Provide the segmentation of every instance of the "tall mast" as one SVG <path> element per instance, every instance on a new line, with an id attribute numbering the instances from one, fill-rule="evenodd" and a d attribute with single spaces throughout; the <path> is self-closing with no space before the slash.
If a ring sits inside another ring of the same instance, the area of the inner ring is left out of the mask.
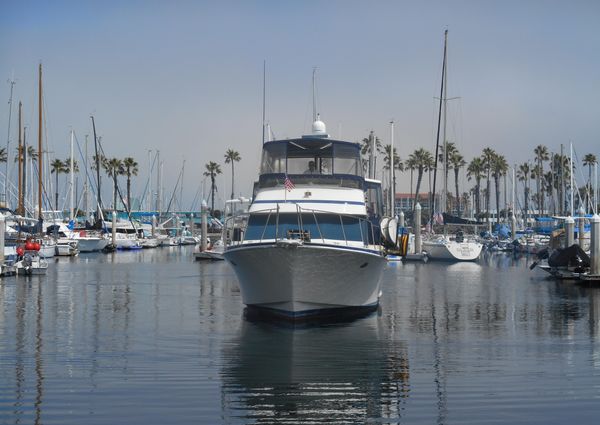
<path id="1" fill-rule="evenodd" d="M 96 217 L 96 221 L 101 218 L 101 191 L 100 168 L 100 158 L 98 152 L 98 142 L 96 133 L 95 122 L 93 115 L 91 117 L 93 128 L 94 137 L 95 159 L 96 172 L 97 182 L 97 198 Z"/>
<path id="2" fill-rule="evenodd" d="M 395 213 L 395 207 L 394 203 L 395 201 L 394 178 L 394 169 L 395 165 L 394 156 L 394 123 L 393 119 L 390 123 L 390 184 L 389 188 L 390 196 L 390 217 L 394 217 Z"/>
<path id="3" fill-rule="evenodd" d="M 161 211 L 161 195 L 162 197 L 161 190 L 161 173 L 162 169 L 160 159 L 160 152 L 161 151 L 157 150 L 157 196 L 156 207 L 158 216 L 160 219 Z"/>
<path id="4" fill-rule="evenodd" d="M 42 156 L 43 158 L 42 141 L 42 65 L 40 62 L 39 67 L 39 81 L 38 100 L 39 104 L 38 117 L 38 218 L 40 221 L 43 220 L 42 215 L 42 190 L 43 168 L 43 163 Z M 42 230 L 40 227 L 40 233 Z"/>
<path id="5" fill-rule="evenodd" d="M 443 153 L 444 157 L 443 162 L 443 169 L 444 173 L 443 180 L 444 186 L 442 194 L 441 212 L 445 212 L 447 205 L 447 184 L 448 170 L 447 163 L 448 159 L 447 146 L 447 138 L 446 134 L 447 124 L 447 72 L 447 48 L 445 47 L 444 61 L 444 68 L 445 70 L 443 78 L 444 78 L 443 87 L 444 88 L 443 93 Z M 447 46 L 447 29 L 445 35 L 445 46 Z"/>
<path id="6" fill-rule="evenodd" d="M 574 188 L 573 167 L 573 149 L 572 142 L 570 142 L 570 157 L 569 161 L 570 173 L 570 211 L 572 218 L 574 215 Z"/>
<path id="7" fill-rule="evenodd" d="M 70 143 L 70 182 L 71 186 L 70 195 L 70 220 L 74 220 L 74 132 L 71 128 Z"/>
<path id="8" fill-rule="evenodd" d="M 435 163 L 434 172 L 434 178 L 433 183 L 432 196 L 430 200 L 430 213 L 432 218 L 435 211 L 435 193 L 436 189 L 437 167 L 438 160 L 439 154 L 439 141 L 441 124 L 442 110 L 443 99 L 444 95 L 446 67 L 446 54 L 447 40 L 448 30 L 445 30 L 444 39 L 444 45 L 443 60 L 442 73 L 440 93 L 440 99 L 438 117 L 438 123 L 436 141 Z"/>
<path id="9" fill-rule="evenodd" d="M 22 163 L 23 156 L 22 137 L 22 104 L 23 103 L 19 102 L 18 117 L 18 123 L 19 127 L 18 134 L 18 190 L 17 209 L 17 213 L 22 216 L 23 212 L 22 197 L 23 188 L 22 175 L 23 177 L 22 168 L 23 164 Z"/>
<path id="10" fill-rule="evenodd" d="M 84 206 L 83 210 L 84 210 L 85 219 L 87 220 L 88 216 L 88 174 L 88 136 L 86 133 L 85 138 L 85 156 L 83 162 L 84 162 L 83 167 L 85 169 L 84 186 Z"/>
<path id="11" fill-rule="evenodd" d="M 12 108 L 13 94 L 13 90 L 15 83 L 14 78 L 8 81 L 10 85 L 9 110 L 8 122 L 7 137 L 7 143 L 6 152 L 7 156 L 6 165 L 6 169 L 4 185 L 4 201 L 8 207 L 8 188 L 9 174 L 10 152 L 10 132 L 11 126 Z M 19 129 L 20 132 L 20 126 Z"/>

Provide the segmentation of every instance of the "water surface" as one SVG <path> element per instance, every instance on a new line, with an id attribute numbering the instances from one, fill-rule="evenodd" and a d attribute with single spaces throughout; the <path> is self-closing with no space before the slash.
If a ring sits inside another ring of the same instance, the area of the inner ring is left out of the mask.
<path id="1" fill-rule="evenodd" d="M 86 254 L 74 259 L 58 258 L 45 277 L 5 277 L 0 284 L 0 424 L 28 424 L 303 423 L 403 423 L 407 424 L 556 423 L 596 423 L 600 413 L 599 288 L 549 281 L 540 270 L 529 271 L 527 257 L 517 259 L 501 254 L 487 255 L 478 263 L 399 263 L 386 266 L 381 309 L 367 317 L 343 323 L 295 326 L 245 317 L 235 276 L 227 263 L 194 263 L 190 248 L 174 247 L 112 254 Z"/>

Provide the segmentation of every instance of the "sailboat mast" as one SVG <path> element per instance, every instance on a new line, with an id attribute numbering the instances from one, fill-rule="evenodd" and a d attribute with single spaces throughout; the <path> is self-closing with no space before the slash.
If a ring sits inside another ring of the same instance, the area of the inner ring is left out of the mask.
<path id="1" fill-rule="evenodd" d="M 444 63 L 444 67 L 445 71 L 443 76 L 444 80 L 443 85 L 443 141 L 443 170 L 444 174 L 443 179 L 444 186 L 442 196 L 441 212 L 445 212 L 447 205 L 447 188 L 448 168 L 447 163 L 448 159 L 447 146 L 447 138 L 446 134 L 447 124 L 447 72 L 447 49 L 445 46 Z M 446 29 L 445 38 L 445 45 L 447 45 L 447 31 Z"/>
<path id="2" fill-rule="evenodd" d="M 99 220 L 101 217 L 101 191 L 100 168 L 100 158 L 98 152 L 98 144 L 95 125 L 95 121 L 93 115 L 91 117 L 93 129 L 94 137 L 95 159 L 96 172 L 97 180 L 97 197 L 96 220 Z"/>
<path id="3" fill-rule="evenodd" d="M 390 197 L 390 217 L 394 217 L 395 213 L 395 207 L 394 203 L 395 199 L 394 180 L 394 169 L 395 165 L 394 156 L 394 123 L 393 119 L 390 123 L 390 183 L 389 187 Z"/>
<path id="4" fill-rule="evenodd" d="M 572 218 L 574 215 L 574 189 L 573 168 L 573 149 L 572 142 L 570 142 L 570 156 L 569 160 L 570 174 L 570 212 Z"/>
<path id="5" fill-rule="evenodd" d="M 442 107 L 444 94 L 446 66 L 446 54 L 447 40 L 448 30 L 445 30 L 444 39 L 444 45 L 443 60 L 442 73 L 439 104 L 438 119 L 437 133 L 436 140 L 436 144 L 434 174 L 432 194 L 430 201 L 430 214 L 432 218 L 435 211 L 435 194 L 436 188 L 437 170 L 437 166 L 439 154 L 439 142 L 441 125 L 442 111 Z"/>
<path id="6" fill-rule="evenodd" d="M 70 191 L 70 220 L 74 220 L 74 132 L 71 128 L 70 143 L 70 182 L 71 186 Z"/>
<path id="7" fill-rule="evenodd" d="M 42 215 L 42 190 L 43 168 L 43 163 L 42 156 L 43 158 L 42 143 L 42 65 L 40 62 L 39 67 L 39 81 L 38 100 L 39 104 L 38 113 L 38 218 L 40 221 L 43 220 Z M 42 230 L 40 227 L 40 233 Z"/>
<path id="8" fill-rule="evenodd" d="M 18 190 L 17 209 L 17 213 L 21 215 L 23 214 L 22 196 L 23 188 L 23 184 L 22 179 L 23 175 L 22 170 L 22 158 L 23 154 L 22 139 L 22 102 L 19 102 L 18 119 L 19 130 L 18 131 Z"/>
<path id="9" fill-rule="evenodd" d="M 87 220 L 88 216 L 88 208 L 89 204 L 88 199 L 88 136 L 86 133 L 85 138 L 85 148 L 84 167 L 85 171 L 84 184 L 84 206 L 83 210 L 84 210 L 85 219 Z"/>
<path id="10" fill-rule="evenodd" d="M 4 185 L 4 201 L 8 207 L 8 185 L 9 177 L 10 143 L 10 139 L 11 121 L 12 115 L 13 93 L 13 88 L 16 83 L 13 76 L 13 79 L 9 80 L 10 88 L 9 106 L 9 110 L 7 136 L 7 145 L 6 150 L 7 156 L 6 165 L 6 169 Z"/>

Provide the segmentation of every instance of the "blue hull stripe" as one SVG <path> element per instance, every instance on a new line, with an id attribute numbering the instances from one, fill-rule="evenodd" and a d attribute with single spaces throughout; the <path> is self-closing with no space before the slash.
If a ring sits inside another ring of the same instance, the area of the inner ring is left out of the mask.
<path id="1" fill-rule="evenodd" d="M 366 203 L 359 201 L 346 201 L 340 200 L 342 201 L 334 200 L 291 200 L 256 200 L 252 203 L 260 204 L 271 203 L 282 203 L 280 204 L 289 203 L 305 203 L 326 204 L 342 204 L 357 205 L 364 206 Z"/>

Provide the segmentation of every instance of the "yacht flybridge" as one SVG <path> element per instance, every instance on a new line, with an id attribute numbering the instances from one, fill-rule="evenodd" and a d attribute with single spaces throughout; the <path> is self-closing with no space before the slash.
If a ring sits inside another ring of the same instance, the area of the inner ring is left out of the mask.
<path id="1" fill-rule="evenodd" d="M 258 308 L 291 318 L 342 312 L 373 309 L 378 305 L 380 293 L 380 278 L 385 262 L 384 253 L 380 241 L 379 222 L 382 210 L 381 185 L 379 181 L 363 178 L 359 144 L 330 139 L 326 132 L 324 123 L 318 117 L 313 124 L 313 133 L 296 139 L 272 141 L 263 144 L 262 159 L 259 180 L 255 184 L 254 198 L 241 231 L 232 224 L 240 220 L 232 216 L 226 223 L 227 245 L 223 256 L 233 267 L 239 280 L 243 301 L 249 308 Z"/>

